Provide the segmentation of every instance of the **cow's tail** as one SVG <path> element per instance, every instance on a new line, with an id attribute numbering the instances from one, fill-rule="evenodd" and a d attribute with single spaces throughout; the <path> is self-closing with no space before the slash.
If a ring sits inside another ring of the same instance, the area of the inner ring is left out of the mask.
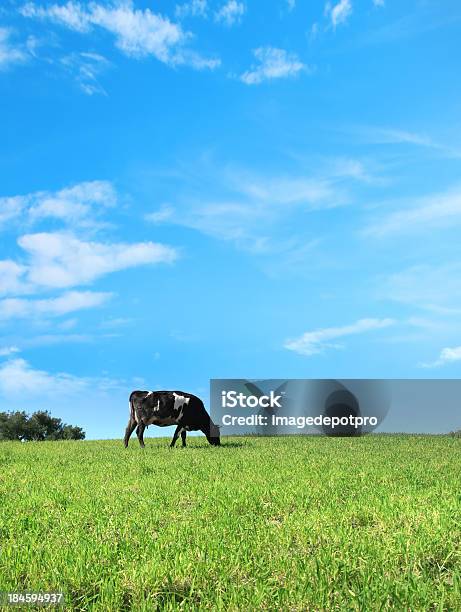
<path id="1" fill-rule="evenodd" d="M 135 409 L 134 404 L 132 399 L 133 395 L 134 394 L 130 394 L 129 401 L 129 409 L 130 419 L 131 421 L 135 421 L 136 420 L 135 415 Z"/>

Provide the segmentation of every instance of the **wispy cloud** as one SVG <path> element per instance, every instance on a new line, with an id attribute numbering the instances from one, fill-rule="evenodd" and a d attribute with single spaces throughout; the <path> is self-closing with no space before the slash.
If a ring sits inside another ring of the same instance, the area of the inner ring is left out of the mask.
<path id="1" fill-rule="evenodd" d="M 44 7 L 39 6 L 32 2 L 28 2 L 20 9 L 20 13 L 25 17 L 31 18 L 46 19 L 59 23 L 73 30 L 80 32 L 85 32 L 89 30 L 91 22 L 89 14 L 81 5 L 80 3 L 69 0 L 66 4 L 62 5 L 55 4 Z"/>
<path id="2" fill-rule="evenodd" d="M 401 129 L 374 127 L 376 128 L 365 128 L 365 131 L 369 134 L 370 139 L 378 143 L 387 144 L 409 144 L 426 147 L 433 147 L 434 144 L 431 138 L 426 135 Z"/>
<path id="3" fill-rule="evenodd" d="M 352 324 L 341 327 L 333 327 L 320 329 L 304 333 L 298 338 L 287 340 L 284 344 L 284 348 L 306 356 L 322 353 L 325 349 L 332 348 L 337 349 L 342 347 L 342 345 L 330 342 L 342 337 L 364 333 L 385 328 L 392 325 L 396 322 L 390 318 L 380 319 L 369 318 L 367 319 L 361 319 Z"/>
<path id="4" fill-rule="evenodd" d="M 117 201 L 117 195 L 112 183 L 105 181 L 91 181 L 77 184 L 54 192 L 48 191 L 40 191 L 12 197 L 0 198 L 0 229 L 10 226 L 13 220 L 20 219 L 28 223 L 34 224 L 45 219 L 55 219 L 72 226 L 95 227 L 100 212 L 109 207 L 114 206 Z"/>
<path id="5" fill-rule="evenodd" d="M 337 26 L 346 22 L 352 13 L 352 5 L 351 0 L 339 0 L 339 2 L 335 4 L 328 2 L 325 6 L 325 14 L 330 20 L 332 26 L 335 30 Z"/>
<path id="6" fill-rule="evenodd" d="M 18 390 L 21 389 L 21 397 L 29 399 L 33 398 L 37 399 L 54 398 L 58 396 L 62 398 L 74 397 L 91 392 L 94 395 L 104 395 L 115 390 L 119 390 L 124 387 L 123 382 L 108 378 L 86 377 L 79 377 L 63 372 L 49 372 L 35 368 L 24 359 L 16 358 L 5 362 L 0 365 L 0 397 L 7 399 L 16 399 Z"/>
<path id="7" fill-rule="evenodd" d="M 14 262 L 8 261 L 0 262 L 3 266 L 3 292 L 21 289 L 21 282 L 23 292 L 30 292 L 42 288 L 65 288 L 87 284 L 106 274 L 146 264 L 171 263 L 177 258 L 177 250 L 165 245 L 151 242 L 137 243 L 110 243 L 88 242 L 79 239 L 69 232 L 45 232 L 21 236 L 18 240 L 18 244 L 28 256 L 28 264 L 14 269 Z"/>
<path id="8" fill-rule="evenodd" d="M 407 207 L 387 214 L 371 222 L 363 231 L 364 235 L 374 237 L 384 237 L 389 235 L 404 234 L 419 232 L 431 232 L 437 227 L 453 227 L 453 225 L 461 223 L 461 187 L 456 187 L 449 191 L 425 197 L 413 202 Z"/>
<path id="9" fill-rule="evenodd" d="M 106 292 L 76 291 L 72 291 L 63 294 L 58 297 L 37 300 L 20 298 L 11 298 L 0 300 L 0 320 L 8 320 L 16 318 L 38 318 L 57 317 L 81 310 L 92 308 L 102 305 L 111 298 L 111 294 Z"/>
<path id="10" fill-rule="evenodd" d="M 308 32 L 308 39 L 310 43 L 312 43 L 318 38 L 319 32 L 320 30 L 318 22 L 314 22 L 311 26 Z"/>
<path id="11" fill-rule="evenodd" d="M 337 200 L 338 194 L 333 185 L 333 181 L 323 177 L 293 176 L 278 176 L 264 177 L 245 172 L 229 174 L 228 180 L 237 192 L 254 200 L 274 205 L 304 204 L 312 209 L 337 206 L 343 203 Z"/>
<path id="12" fill-rule="evenodd" d="M 112 317 L 105 319 L 101 322 L 100 327 L 104 329 L 110 329 L 124 327 L 133 324 L 134 319 L 125 317 Z"/>
<path id="13" fill-rule="evenodd" d="M 461 361 L 461 346 L 450 348 L 443 348 L 440 353 L 438 359 L 433 362 L 429 363 L 419 363 L 420 367 L 427 368 L 433 368 L 442 367 L 446 365 Z"/>
<path id="14" fill-rule="evenodd" d="M 42 334 L 31 336 L 21 342 L 23 349 L 51 346 L 56 346 L 66 344 L 83 344 L 95 342 L 96 338 L 99 342 L 101 340 L 101 336 L 96 337 L 90 334 L 80 334 L 50 333 L 48 334 Z"/>
<path id="15" fill-rule="evenodd" d="M 267 243 L 268 237 L 264 239 L 264 233 L 282 216 L 286 219 L 290 211 L 287 207 L 298 207 L 303 205 L 310 210 L 339 206 L 344 203 L 343 197 L 326 181 L 317 181 L 310 179 L 271 178 L 266 182 L 250 177 L 242 177 L 240 184 L 234 184 L 240 197 L 233 199 L 223 199 L 205 202 L 189 200 L 188 205 L 177 208 L 160 209 L 146 216 L 147 220 L 157 223 L 165 222 L 186 226 L 220 239 L 236 241 L 241 244 L 251 244 L 253 249 L 259 244 L 255 236 Z"/>
<path id="16" fill-rule="evenodd" d="M 27 271 L 27 267 L 12 260 L 0 260 L 0 294 L 21 294 L 30 292 L 31 288 L 27 287 L 24 281 L 24 277 Z"/>
<path id="17" fill-rule="evenodd" d="M 115 45 L 123 53 L 134 58 L 140 58 L 151 56 L 166 64 L 173 65 L 189 65 L 196 69 L 215 68 L 218 64 L 214 61 L 203 58 L 199 61 L 199 55 L 188 52 L 184 47 L 191 38 L 189 32 L 184 32 L 180 24 L 172 22 L 169 18 L 153 12 L 149 9 L 135 9 L 133 2 L 129 0 L 112 6 L 93 2 L 86 6 L 69 0 L 65 6 L 55 4 L 44 7 L 30 2 L 24 5 L 20 11 L 24 17 L 51 21 L 83 34 L 89 32 L 96 26 L 110 32 L 115 38 Z"/>
<path id="18" fill-rule="evenodd" d="M 88 95 L 100 94 L 107 95 L 105 90 L 99 81 L 99 76 L 111 64 L 108 60 L 99 54 L 93 53 L 84 52 L 80 53 L 72 53 L 61 58 L 60 62 L 69 72 L 83 92 Z"/>
<path id="19" fill-rule="evenodd" d="M 27 61 L 28 55 L 21 46 L 11 43 L 11 39 L 12 31 L 7 28 L 0 27 L 0 70 L 5 70 L 16 64 L 20 64 Z"/>
<path id="20" fill-rule="evenodd" d="M 373 1 L 373 5 L 377 7 L 384 7 L 385 5 L 385 0 L 371 0 Z"/>
<path id="21" fill-rule="evenodd" d="M 246 11 L 246 7 L 244 3 L 236 0 L 229 0 L 219 8 L 215 13 L 215 21 L 223 23 L 228 26 L 231 26 L 240 22 L 242 18 Z"/>
<path id="22" fill-rule="evenodd" d="M 174 206 L 168 205 L 163 205 L 156 211 L 152 212 L 145 215 L 146 220 L 152 223 L 161 223 L 168 220 L 173 219 L 175 212 Z"/>
<path id="23" fill-rule="evenodd" d="M 208 10 L 208 5 L 207 0 L 189 0 L 191 1 L 176 5 L 175 9 L 175 13 L 176 17 L 180 19 L 191 16 L 194 17 L 206 17 Z"/>
<path id="24" fill-rule="evenodd" d="M 171 61 L 172 51 L 176 45 L 184 40 L 184 34 L 180 26 L 169 21 L 169 19 L 153 13 L 149 9 L 143 10 L 135 10 L 132 2 L 128 1 L 114 6 L 92 3 L 84 7 L 79 3 L 69 0 L 66 5 L 50 5 L 45 8 L 29 2 L 21 10 L 22 15 L 26 17 L 50 20 L 76 31 L 83 33 L 90 31 L 94 26 L 98 26 L 111 32 L 116 37 L 116 44 L 119 49 L 128 55 L 139 57 L 147 55 L 154 55 L 159 60 L 167 63 Z"/>
<path id="25" fill-rule="evenodd" d="M 350 131 L 366 142 L 372 144 L 395 145 L 408 145 L 430 149 L 443 155 L 456 158 L 461 157 L 461 151 L 447 145 L 439 142 L 427 134 L 398 128 L 373 126 L 356 126 Z"/>
<path id="26" fill-rule="evenodd" d="M 0 229 L 6 225 L 10 221 L 20 216 L 24 209 L 26 204 L 26 201 L 23 196 L 15 196 L 13 197 L 6 197 L 0 198 Z"/>
<path id="27" fill-rule="evenodd" d="M 19 352 L 20 352 L 20 349 L 16 346 L 8 346 L 0 348 L 0 357 L 7 357 Z"/>
<path id="28" fill-rule="evenodd" d="M 101 306 L 109 300 L 111 293 L 92 291 L 70 291 L 42 299 L 31 299 L 34 294 L 53 293 L 72 288 L 91 284 L 106 275 L 140 266 L 174 263 L 178 256 L 178 251 L 170 246 L 150 241 L 131 243 L 87 239 L 89 234 L 94 234 L 94 228 L 100 229 L 106 225 L 99 221 L 99 213 L 112 208 L 117 201 L 117 194 L 111 183 L 102 180 L 77 184 L 55 192 L 36 192 L 27 195 L 0 199 L 0 221 L 10 230 L 46 222 L 46 227 L 50 227 L 49 221 L 65 227 L 60 230 L 22 234 L 16 239 L 20 252 L 16 258 L 0 260 L 0 294 L 6 297 L 0 301 L 0 320 L 4 321 L 17 318 L 43 321 L 77 311 Z"/>
<path id="29" fill-rule="evenodd" d="M 423 264 L 410 267 L 385 277 L 381 277 L 377 280 L 378 286 L 377 295 L 382 299 L 386 299 L 411 305 L 440 314 L 458 314 L 461 301 L 461 262 L 451 262 L 440 265 Z"/>
<path id="30" fill-rule="evenodd" d="M 297 54 L 289 52 L 283 49 L 266 46 L 255 49 L 253 53 L 258 62 L 240 76 L 240 80 L 248 85 L 260 84 L 264 81 L 296 76 L 302 71 L 309 71 L 313 70 L 301 62 Z"/>
<path id="31" fill-rule="evenodd" d="M 259 254 L 295 248 L 299 252 L 300 245 L 295 236 L 296 232 L 291 232 L 289 238 L 275 237 L 280 225 L 286 226 L 297 213 L 334 209 L 349 204 L 352 200 L 349 188 L 357 182 L 368 182 L 371 178 L 362 164 L 352 159 L 336 160 L 321 171 L 312 174 L 288 173 L 284 175 L 260 174 L 244 169 L 230 166 L 219 169 L 213 164 L 207 163 L 189 171 L 201 178 L 173 204 L 166 204 L 146 215 L 148 221 L 158 224 L 173 224 L 192 228 L 219 239 L 234 241 L 239 248 Z M 206 190 L 211 196 L 205 200 L 201 194 Z M 307 243 L 304 237 L 302 244 Z"/>

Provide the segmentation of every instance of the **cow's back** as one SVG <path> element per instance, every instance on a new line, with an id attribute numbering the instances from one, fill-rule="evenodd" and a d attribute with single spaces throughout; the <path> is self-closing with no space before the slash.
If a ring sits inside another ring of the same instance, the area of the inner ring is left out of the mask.
<path id="1" fill-rule="evenodd" d="M 209 424 L 210 416 L 206 410 L 203 402 L 200 398 L 193 394 L 177 390 L 173 392 L 190 400 L 183 407 L 183 421 L 192 428 L 200 429 L 204 426 Z"/>

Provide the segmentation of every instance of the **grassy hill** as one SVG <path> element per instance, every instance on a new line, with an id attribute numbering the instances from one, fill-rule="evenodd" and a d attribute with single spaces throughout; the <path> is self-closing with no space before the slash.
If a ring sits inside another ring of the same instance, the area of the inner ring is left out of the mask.
<path id="1" fill-rule="evenodd" d="M 149 439 L 143 452 L 134 439 L 126 451 L 120 441 L 0 443 L 0 590 L 64 590 L 69 610 L 223 609 L 228 610 L 440 609 L 461 610 L 461 439 L 452 437 L 400 435 L 356 438 L 225 438 L 221 448 L 210 447 L 203 438 L 190 438 L 188 449 L 168 449 L 168 439 Z"/>

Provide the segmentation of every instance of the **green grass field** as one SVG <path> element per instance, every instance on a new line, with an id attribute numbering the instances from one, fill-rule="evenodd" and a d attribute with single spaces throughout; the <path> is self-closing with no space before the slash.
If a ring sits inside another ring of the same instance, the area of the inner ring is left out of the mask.
<path id="1" fill-rule="evenodd" d="M 83 610 L 335 610 L 461 610 L 461 439 L 424 436 L 370 436 L 357 439 L 312 437 L 296 438 L 224 438 L 222 448 L 210 447 L 203 437 L 190 438 L 188 448 L 169 449 L 167 439 L 148 439 L 144 452 L 133 439 L 127 451 L 120 441 L 0 443 L 0 590 L 64 590 L 68 609 Z"/>

